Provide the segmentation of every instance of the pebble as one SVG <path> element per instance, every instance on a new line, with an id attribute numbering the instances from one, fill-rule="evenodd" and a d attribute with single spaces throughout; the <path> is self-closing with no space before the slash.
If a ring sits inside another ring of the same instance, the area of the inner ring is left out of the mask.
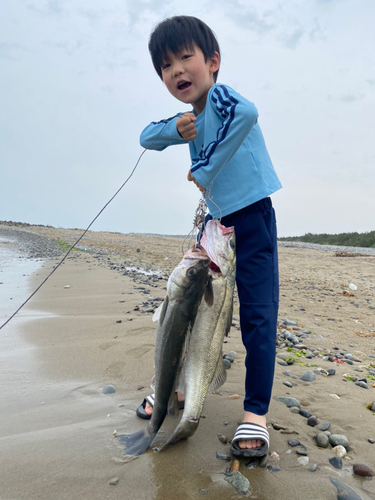
<path id="1" fill-rule="evenodd" d="M 343 458 L 342 457 L 346 456 L 347 452 L 344 446 L 340 445 L 336 446 L 331 450 L 335 453 L 336 456 Z"/>
<path id="2" fill-rule="evenodd" d="M 250 492 L 251 486 L 250 488 L 250 483 L 246 477 L 242 475 L 239 471 L 234 471 L 225 476 L 224 479 L 232 485 L 240 494 L 245 495 L 249 494 Z"/>
<path id="3" fill-rule="evenodd" d="M 353 470 L 354 474 L 363 477 L 372 479 L 371 478 L 375 475 L 373 470 L 367 465 L 363 463 L 356 463 L 354 464 L 353 465 Z"/>
<path id="4" fill-rule="evenodd" d="M 330 464 L 337 469 L 341 470 L 342 468 L 342 461 L 341 457 L 336 456 L 329 459 Z"/>
<path id="5" fill-rule="evenodd" d="M 303 408 L 302 407 L 299 411 L 299 414 L 304 417 L 307 418 L 309 418 L 311 415 L 311 413 L 307 410 Z"/>
<path id="6" fill-rule="evenodd" d="M 309 462 L 309 457 L 307 456 L 302 456 L 297 459 L 299 460 L 297 460 L 300 465 L 304 466 L 308 464 Z"/>
<path id="7" fill-rule="evenodd" d="M 298 446 L 300 445 L 300 441 L 297 439 L 292 439 L 288 440 L 288 442 L 289 446 L 294 447 Z"/>
<path id="8" fill-rule="evenodd" d="M 110 485 L 117 485 L 119 482 L 119 478 L 115 477 L 116 478 L 112 478 L 109 482 Z"/>
<path id="9" fill-rule="evenodd" d="M 285 376 L 290 376 L 291 374 L 290 370 L 288 370 L 283 373 Z"/>
<path id="10" fill-rule="evenodd" d="M 322 423 L 318 425 L 318 429 L 322 431 L 322 432 L 327 431 L 330 427 L 330 422 L 325 422 L 323 423 Z"/>
<path id="11" fill-rule="evenodd" d="M 370 438 L 369 437 L 368 442 L 371 444 L 375 444 L 375 440 Z"/>
<path id="12" fill-rule="evenodd" d="M 275 451 L 273 451 L 270 455 L 270 457 L 271 459 L 276 461 L 280 460 L 280 458 L 279 454 Z"/>
<path id="13" fill-rule="evenodd" d="M 112 394 L 116 392 L 116 390 L 114 386 L 112 385 L 107 385 L 102 388 L 102 393 L 105 394 Z"/>
<path id="14" fill-rule="evenodd" d="M 312 472 L 315 472 L 317 470 L 318 466 L 317 464 L 313 464 L 309 470 Z"/>
<path id="15" fill-rule="evenodd" d="M 280 396 L 275 398 L 276 400 L 284 404 L 288 407 L 300 407 L 300 403 L 299 402 L 296 398 L 284 396 Z"/>
<path id="16" fill-rule="evenodd" d="M 332 447 L 334 447 L 340 445 L 344 446 L 348 452 L 349 448 L 350 450 L 350 444 L 348 439 L 345 435 L 335 434 L 331 434 L 329 437 L 329 441 Z"/>
<path id="17" fill-rule="evenodd" d="M 312 427 L 316 426 L 318 423 L 317 417 L 313 415 L 311 415 L 307 420 L 307 425 L 311 426 Z"/>
<path id="18" fill-rule="evenodd" d="M 229 396 L 229 399 L 234 400 L 238 399 L 241 397 L 237 394 L 233 394 Z"/>
<path id="19" fill-rule="evenodd" d="M 363 381 L 359 381 L 354 384 L 362 388 L 367 389 L 368 389 L 368 385 L 364 382 Z"/>
<path id="20" fill-rule="evenodd" d="M 220 441 L 224 444 L 228 444 L 226 443 L 228 442 L 226 436 L 219 434 L 217 436 L 219 440 Z"/>
<path id="21" fill-rule="evenodd" d="M 231 461 L 231 457 L 227 455 L 225 455 L 223 454 L 219 451 L 216 452 L 216 457 L 218 460 Z"/>
<path id="22" fill-rule="evenodd" d="M 338 480 L 330 478 L 331 483 L 336 487 L 337 491 L 337 500 L 361 500 L 361 498 L 350 488 Z"/>
<path id="23" fill-rule="evenodd" d="M 290 407 L 289 409 L 291 410 L 289 411 L 295 414 L 299 414 L 299 407 Z"/>
<path id="24" fill-rule="evenodd" d="M 277 423 L 272 423 L 273 428 L 276 430 L 284 430 L 288 429 L 286 427 L 281 425 Z"/>
<path id="25" fill-rule="evenodd" d="M 300 380 L 308 382 L 315 380 L 315 376 L 313 372 L 310 370 L 306 372 L 300 377 Z"/>
<path id="26" fill-rule="evenodd" d="M 335 369 L 328 369 L 327 372 L 329 376 L 331 376 L 335 375 L 336 372 Z"/>
<path id="27" fill-rule="evenodd" d="M 235 359 L 238 355 L 235 351 L 229 351 L 227 354 L 227 356 L 229 356 Z"/>
<path id="28" fill-rule="evenodd" d="M 122 323 L 122 322 L 121 318 L 120 320 L 116 320 L 116 323 Z"/>
<path id="29" fill-rule="evenodd" d="M 298 323 L 297 322 L 286 319 L 285 319 L 283 323 L 284 325 L 289 326 L 298 326 Z"/>
<path id="30" fill-rule="evenodd" d="M 231 368 L 231 364 L 230 361 L 226 360 L 228 359 L 223 359 L 223 363 L 226 370 L 230 369 Z"/>
<path id="31" fill-rule="evenodd" d="M 277 472 L 281 470 L 280 468 L 275 466 L 270 465 L 266 467 L 268 468 L 267 469 L 273 472 Z"/>
<path id="32" fill-rule="evenodd" d="M 200 494 L 205 495 L 208 493 L 207 490 L 203 489 L 200 489 L 199 492 Z"/>
<path id="33" fill-rule="evenodd" d="M 288 363 L 286 361 L 282 360 L 278 360 L 277 363 L 282 366 L 288 366 Z"/>
<path id="34" fill-rule="evenodd" d="M 282 383 L 289 388 L 293 387 L 292 383 L 288 381 L 283 381 Z"/>
<path id="35" fill-rule="evenodd" d="M 306 451 L 297 449 L 296 451 L 296 455 L 297 454 L 301 456 L 307 456 L 307 452 Z"/>
<path id="36" fill-rule="evenodd" d="M 315 436 L 315 440 L 318 447 L 323 448 L 327 448 L 329 445 L 329 438 L 325 433 L 321 432 Z"/>

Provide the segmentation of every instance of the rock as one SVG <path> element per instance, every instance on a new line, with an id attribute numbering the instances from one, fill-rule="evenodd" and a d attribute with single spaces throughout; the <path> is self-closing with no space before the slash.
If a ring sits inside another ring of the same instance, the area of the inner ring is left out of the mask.
<path id="1" fill-rule="evenodd" d="M 290 358 L 290 353 L 288 352 L 281 352 L 276 355 L 276 357 L 279 359 L 281 359 L 285 361 Z"/>
<path id="2" fill-rule="evenodd" d="M 318 447 L 323 448 L 327 448 L 329 445 L 329 439 L 327 435 L 322 432 L 320 432 L 315 436 L 315 440 Z"/>
<path id="3" fill-rule="evenodd" d="M 371 444 L 375 444 L 375 440 L 370 438 L 369 437 L 368 442 Z"/>
<path id="4" fill-rule="evenodd" d="M 297 439 L 292 439 L 288 440 L 288 442 L 289 446 L 294 447 L 298 446 L 300 445 L 300 441 Z"/>
<path id="5" fill-rule="evenodd" d="M 231 364 L 230 361 L 226 360 L 228 359 L 223 359 L 223 363 L 226 370 L 230 369 L 231 368 Z"/>
<path id="6" fill-rule="evenodd" d="M 116 478 L 112 478 L 109 482 L 110 485 L 117 485 L 119 482 L 119 478 L 115 477 Z"/>
<path id="7" fill-rule="evenodd" d="M 229 399 L 234 400 L 238 399 L 241 397 L 237 394 L 233 394 L 229 396 Z"/>
<path id="8" fill-rule="evenodd" d="M 235 351 L 229 351 L 227 354 L 227 356 L 229 356 L 235 359 L 238 355 Z"/>
<path id="9" fill-rule="evenodd" d="M 356 463 L 354 464 L 353 465 L 353 470 L 354 474 L 363 477 L 368 478 L 372 478 L 374 475 L 374 471 L 367 465 L 363 463 Z"/>
<path id="10" fill-rule="evenodd" d="M 280 460 L 280 458 L 279 454 L 275 451 L 274 451 L 270 454 L 270 458 L 273 460 L 278 461 Z"/>
<path id="11" fill-rule="evenodd" d="M 315 380 L 315 376 L 313 372 L 310 370 L 306 372 L 300 377 L 300 380 L 308 382 Z"/>
<path id="12" fill-rule="evenodd" d="M 335 375 L 336 372 L 335 369 L 328 369 L 327 372 L 329 376 L 331 376 Z"/>
<path id="13" fill-rule="evenodd" d="M 231 457 L 227 455 L 225 455 L 223 454 L 219 451 L 216 452 L 216 457 L 218 460 L 231 461 Z"/>
<path id="14" fill-rule="evenodd" d="M 299 414 L 304 417 L 307 418 L 309 418 L 311 415 L 311 413 L 307 410 L 303 408 L 302 407 L 299 411 Z"/>
<path id="15" fill-rule="evenodd" d="M 311 330 L 309 329 L 304 329 L 306 330 L 302 330 L 301 333 L 306 334 L 311 334 Z"/>
<path id="16" fill-rule="evenodd" d="M 224 435 L 218 434 L 217 436 L 219 440 L 220 441 L 224 444 L 228 444 L 226 443 L 228 442 L 226 437 Z"/>
<path id="17" fill-rule="evenodd" d="M 277 423 L 272 423 L 273 428 L 276 430 L 284 430 L 288 429 L 286 427 L 281 425 Z"/>
<path id="18" fill-rule="evenodd" d="M 302 456 L 300 457 L 299 457 L 297 461 L 300 465 L 304 466 L 308 464 L 309 462 L 309 457 L 307 456 Z"/>
<path id="19" fill-rule="evenodd" d="M 338 480 L 330 478 L 331 483 L 336 487 L 337 491 L 337 500 L 361 500 L 361 498 L 350 488 Z"/>
<path id="20" fill-rule="evenodd" d="M 283 323 L 284 325 L 289 326 L 298 326 L 298 323 L 297 322 L 286 319 L 285 319 Z"/>
<path id="21" fill-rule="evenodd" d="M 283 384 L 284 385 L 289 388 L 293 387 L 292 383 L 288 381 L 284 381 L 282 382 Z"/>
<path id="22" fill-rule="evenodd" d="M 362 388 L 367 389 L 368 389 L 368 385 L 364 382 L 363 381 L 359 381 L 354 384 Z"/>
<path id="23" fill-rule="evenodd" d="M 317 464 L 313 464 L 309 470 L 309 471 L 314 472 L 317 470 L 318 466 Z"/>
<path id="24" fill-rule="evenodd" d="M 340 445 L 336 446 L 332 449 L 332 450 L 336 456 L 340 457 L 340 458 L 344 457 L 347 453 L 347 452 L 344 446 Z"/>
<path id="25" fill-rule="evenodd" d="M 318 429 L 322 431 L 322 432 L 327 431 L 330 427 L 330 422 L 325 422 L 323 423 L 322 423 L 318 425 Z"/>
<path id="26" fill-rule="evenodd" d="M 291 412 L 295 414 L 299 414 L 299 407 L 291 407 L 289 408 L 290 412 Z"/>
<path id="27" fill-rule="evenodd" d="M 342 461 L 341 457 L 336 456 L 331 458 L 330 457 L 329 461 L 334 468 L 341 470 L 342 468 Z"/>
<path id="28" fill-rule="evenodd" d="M 230 357 L 231 356 L 226 355 L 225 359 L 226 359 L 231 363 L 235 362 L 234 361 L 234 358 Z"/>
<path id="29" fill-rule="evenodd" d="M 200 489 L 198 492 L 203 495 L 206 495 L 208 493 L 207 490 L 203 489 Z"/>
<path id="30" fill-rule="evenodd" d="M 267 466 L 267 469 L 273 472 L 276 472 L 282 470 L 278 467 L 274 466 L 270 465 L 271 466 Z"/>
<path id="31" fill-rule="evenodd" d="M 122 322 L 121 318 L 120 320 L 116 320 L 116 323 L 122 323 Z"/>
<path id="32" fill-rule="evenodd" d="M 316 426 L 318 424 L 318 420 L 317 420 L 316 416 L 312 415 L 307 419 L 307 425 L 311 426 L 312 427 Z"/>
<path id="33" fill-rule="evenodd" d="M 282 360 L 278 360 L 277 363 L 282 366 L 288 366 L 288 363 L 286 361 Z"/>
<path id="34" fill-rule="evenodd" d="M 348 452 L 349 448 L 350 450 L 350 444 L 348 438 L 344 435 L 335 434 L 331 434 L 329 437 L 329 441 L 332 447 L 334 447 L 340 445 L 344 446 Z"/>
<path id="35" fill-rule="evenodd" d="M 284 404 L 288 407 L 300 407 L 300 403 L 299 402 L 296 398 L 283 396 L 280 396 L 275 398 L 276 400 Z"/>
<path id="36" fill-rule="evenodd" d="M 283 373 L 285 376 L 290 376 L 291 374 L 290 370 L 288 370 Z"/>
<path id="37" fill-rule="evenodd" d="M 242 475 L 239 471 L 234 471 L 225 476 L 224 479 L 232 485 L 240 494 L 245 495 L 249 494 L 250 492 L 251 486 L 250 488 L 250 483 L 246 477 Z"/>
<path id="38" fill-rule="evenodd" d="M 296 455 L 297 454 L 301 456 L 306 456 L 308 455 L 306 451 L 305 450 L 301 450 L 297 449 L 296 451 Z"/>
<path id="39" fill-rule="evenodd" d="M 116 392 L 116 390 L 114 386 L 112 385 L 107 385 L 102 388 L 102 393 L 105 394 L 112 394 Z"/>

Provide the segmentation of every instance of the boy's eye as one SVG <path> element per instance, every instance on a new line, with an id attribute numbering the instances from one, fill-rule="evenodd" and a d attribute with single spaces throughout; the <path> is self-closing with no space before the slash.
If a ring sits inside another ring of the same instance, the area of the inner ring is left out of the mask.
<path id="1" fill-rule="evenodd" d="M 169 66 L 170 68 L 170 64 L 169 63 L 165 63 L 162 67 L 162 70 L 164 70 L 168 68 Z"/>
<path id="2" fill-rule="evenodd" d="M 183 56 L 182 57 L 183 60 L 187 59 L 191 57 L 191 55 L 187 54 Z"/>

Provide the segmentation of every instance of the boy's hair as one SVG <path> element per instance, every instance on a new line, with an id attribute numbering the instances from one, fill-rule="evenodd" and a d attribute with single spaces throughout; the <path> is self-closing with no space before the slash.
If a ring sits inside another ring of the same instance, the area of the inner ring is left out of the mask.
<path id="1" fill-rule="evenodd" d="M 185 49 L 192 50 L 195 43 L 202 51 L 207 62 L 213 57 L 215 52 L 220 53 L 219 45 L 215 35 L 211 29 L 202 21 L 197 18 L 190 16 L 175 16 L 165 20 L 158 24 L 151 34 L 149 42 L 149 49 L 154 67 L 158 75 L 162 80 L 162 67 L 167 59 L 169 53 L 176 54 Z M 214 82 L 216 83 L 219 69 L 213 75 Z"/>

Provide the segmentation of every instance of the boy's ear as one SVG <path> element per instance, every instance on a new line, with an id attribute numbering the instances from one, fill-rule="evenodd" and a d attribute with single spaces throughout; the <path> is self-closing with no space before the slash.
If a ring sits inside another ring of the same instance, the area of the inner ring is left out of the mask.
<path id="1" fill-rule="evenodd" d="M 212 74 L 216 72 L 219 69 L 220 65 L 220 57 L 219 53 L 215 51 L 215 52 L 211 59 L 210 64 L 210 71 Z"/>

